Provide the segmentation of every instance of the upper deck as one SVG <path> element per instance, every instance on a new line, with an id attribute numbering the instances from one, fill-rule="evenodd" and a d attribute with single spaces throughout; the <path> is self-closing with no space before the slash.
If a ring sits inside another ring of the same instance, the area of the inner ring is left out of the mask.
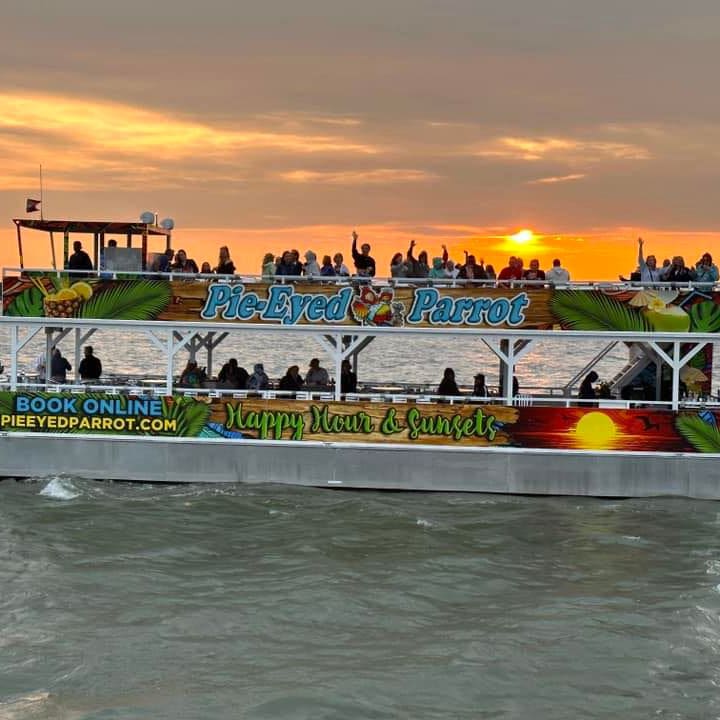
<path id="1" fill-rule="evenodd" d="M 200 323 L 207 326 L 216 323 L 292 326 L 389 328 L 401 332 L 406 329 L 561 331 L 571 330 L 613 334 L 719 333 L 720 329 L 720 293 L 716 287 L 698 284 L 642 286 L 624 283 L 569 283 L 556 287 L 544 282 L 398 279 L 277 277 L 273 280 L 244 275 L 222 276 L 200 274 L 55 270 L 18 268 L 4 270 L 2 286 L 2 314 L 16 318 L 99 319 L 133 322 Z"/>

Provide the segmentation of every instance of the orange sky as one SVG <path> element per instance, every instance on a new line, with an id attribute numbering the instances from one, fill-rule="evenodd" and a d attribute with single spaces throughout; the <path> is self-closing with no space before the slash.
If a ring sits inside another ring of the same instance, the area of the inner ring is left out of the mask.
<path id="1" fill-rule="evenodd" d="M 485 2 L 474 0 L 367 0 L 361 4 L 336 0 L 251 4 L 209 0 L 199 6 L 162 0 L 105 4 L 81 0 L 54 3 L 7 0 L 0 29 L 0 262 L 10 266 L 18 262 L 12 217 L 24 217 L 24 198 L 38 196 L 38 166 L 44 165 L 44 217 L 131 221 L 147 210 L 176 219 L 175 247 L 215 264 L 218 246 L 227 244 L 240 270 L 257 271 L 263 253 L 291 248 L 349 255 L 352 228 L 371 244 L 382 275 L 394 251 L 406 251 L 410 238 L 434 257 L 445 242 L 456 261 L 466 248 L 501 269 L 511 253 L 547 266 L 558 256 L 576 279 L 613 279 L 634 269 L 638 234 L 659 258 L 681 253 L 689 263 L 714 250 L 720 165 L 720 96 L 715 92 L 720 4 L 706 0 L 684 5 L 659 0 L 609 1 L 603 4 L 565 0 Z M 27 233 L 25 265 L 48 265 L 46 239 Z M 524 227 L 536 231 L 536 241 L 518 248 L 506 238 Z"/>

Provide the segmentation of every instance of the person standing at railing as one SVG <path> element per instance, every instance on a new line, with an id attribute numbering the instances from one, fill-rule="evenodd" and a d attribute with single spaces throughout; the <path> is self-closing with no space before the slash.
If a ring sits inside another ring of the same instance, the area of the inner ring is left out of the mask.
<path id="1" fill-rule="evenodd" d="M 188 258 L 186 253 L 183 249 L 179 249 L 175 255 L 175 261 L 171 267 L 171 272 L 175 273 L 198 274 L 198 267 L 196 262 L 192 258 Z"/>
<path id="2" fill-rule="evenodd" d="M 390 268 L 391 278 L 406 278 L 408 275 L 408 266 L 401 252 L 396 252 L 391 259 Z"/>
<path id="3" fill-rule="evenodd" d="M 409 247 L 407 251 L 406 258 L 408 269 L 408 277 L 417 278 L 426 278 L 429 276 L 428 257 L 426 251 L 421 251 L 416 259 L 414 255 L 415 240 L 411 240 Z"/>
<path id="4" fill-rule="evenodd" d="M 662 281 L 662 272 L 657 266 L 656 255 L 648 255 L 646 259 L 643 256 L 643 249 L 644 241 L 640 236 L 638 239 L 638 264 L 640 271 L 640 279 L 642 283 L 656 283 Z"/>
<path id="5" fill-rule="evenodd" d="M 263 258 L 261 269 L 262 279 L 268 281 L 272 281 L 276 273 L 277 265 L 275 261 L 275 257 L 273 253 L 266 253 Z"/>
<path id="6" fill-rule="evenodd" d="M 465 264 L 460 269 L 458 277 L 462 279 L 473 280 L 484 280 L 488 278 L 484 267 L 484 262 L 481 258 L 479 265 L 476 261 L 475 256 L 465 251 Z"/>
<path id="7" fill-rule="evenodd" d="M 283 252 L 281 260 L 276 269 L 276 276 L 287 276 L 298 277 L 302 275 L 302 265 L 296 260 L 293 252 L 287 250 Z"/>
<path id="8" fill-rule="evenodd" d="M 94 355 L 94 351 L 92 346 L 89 345 L 84 347 L 84 357 L 79 364 L 78 371 L 82 381 L 89 381 L 98 380 L 102 373 L 102 364 L 99 358 Z"/>
<path id="9" fill-rule="evenodd" d="M 698 262 L 695 267 L 695 282 L 703 285 L 703 289 L 710 289 L 714 284 L 718 282 L 719 274 L 717 266 L 713 264 L 712 257 L 709 253 L 704 253 Z"/>
<path id="10" fill-rule="evenodd" d="M 59 348 L 55 347 L 53 350 L 51 360 L 51 380 L 56 383 L 66 383 L 66 373 L 72 369 L 71 365 L 65 357 L 63 357 Z"/>
<path id="11" fill-rule="evenodd" d="M 537 281 L 544 281 L 546 278 L 545 272 L 539 268 L 539 261 L 536 259 L 532 259 L 530 262 L 530 267 L 524 271 L 523 276 L 524 280 Z"/>
<path id="12" fill-rule="evenodd" d="M 333 257 L 333 267 L 336 276 L 343 277 L 350 277 L 350 271 L 344 263 L 344 257 L 341 253 L 337 252 Z"/>
<path id="13" fill-rule="evenodd" d="M 375 260 L 369 255 L 371 248 L 369 244 L 363 242 L 360 253 L 357 249 L 357 241 L 359 236 L 357 232 L 353 230 L 352 237 L 352 255 L 358 276 L 365 277 L 374 277 L 376 273 L 376 267 Z"/>
<path id="14" fill-rule="evenodd" d="M 92 261 L 87 253 L 82 249 L 82 245 L 80 241 L 75 241 L 73 244 L 74 253 L 68 258 L 67 270 L 78 271 L 86 270 L 91 272 L 94 270 Z M 86 273 L 75 272 L 72 276 L 76 278 L 81 277 L 85 277 Z"/>
<path id="15" fill-rule="evenodd" d="M 459 396 L 462 394 L 457 385 L 455 378 L 455 373 L 453 369 L 448 367 L 444 369 L 443 377 L 437 389 L 437 394 L 441 396 Z"/>
<path id="16" fill-rule="evenodd" d="M 522 267 L 519 263 L 518 258 L 511 256 L 506 267 L 502 269 L 498 276 L 498 280 L 522 280 Z"/>
<path id="17" fill-rule="evenodd" d="M 235 272 L 235 267 L 230 255 L 229 250 L 227 246 L 222 246 L 219 250 L 218 264 L 214 270 L 214 273 L 220 275 L 233 275 Z"/>
<path id="18" fill-rule="evenodd" d="M 307 250 L 305 253 L 305 258 L 306 262 L 303 266 L 302 271 L 303 275 L 310 277 L 319 277 L 322 272 L 318 263 L 316 254 L 311 250 Z"/>
<path id="19" fill-rule="evenodd" d="M 683 256 L 675 256 L 661 278 L 667 282 L 673 282 L 686 283 L 692 281 L 695 276 L 695 271 L 686 267 Z"/>
<path id="20" fill-rule="evenodd" d="M 560 259 L 557 258 L 553 260 L 553 267 L 546 272 L 545 280 L 554 285 L 560 285 L 570 283 L 570 275 L 568 271 L 562 267 Z"/>
<path id="21" fill-rule="evenodd" d="M 320 269 L 320 275 L 324 277 L 335 277 L 336 275 L 335 269 L 334 269 L 331 257 L 328 255 L 323 255 L 322 265 Z"/>

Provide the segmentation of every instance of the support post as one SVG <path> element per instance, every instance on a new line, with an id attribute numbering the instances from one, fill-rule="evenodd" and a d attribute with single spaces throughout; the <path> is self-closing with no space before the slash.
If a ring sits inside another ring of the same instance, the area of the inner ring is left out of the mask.
<path id="1" fill-rule="evenodd" d="M 341 381 L 342 369 L 342 365 L 344 357 L 342 334 L 338 333 L 335 337 L 335 349 L 334 353 L 335 369 L 335 384 L 334 393 L 336 401 L 340 401 L 342 393 L 342 385 Z"/>
<path id="2" fill-rule="evenodd" d="M 172 329 L 168 329 L 166 332 L 166 395 L 172 395 L 173 383 L 173 367 L 174 351 L 173 342 L 174 338 Z"/>
<path id="3" fill-rule="evenodd" d="M 16 224 L 17 238 L 19 258 L 19 265 L 21 270 L 24 269 L 23 253 L 22 244 L 22 239 L 21 228 L 19 222 Z"/>
<path id="4" fill-rule="evenodd" d="M 10 388 L 13 392 L 17 390 L 17 372 L 18 336 L 18 326 L 14 323 L 10 329 L 11 352 L 10 359 Z"/>

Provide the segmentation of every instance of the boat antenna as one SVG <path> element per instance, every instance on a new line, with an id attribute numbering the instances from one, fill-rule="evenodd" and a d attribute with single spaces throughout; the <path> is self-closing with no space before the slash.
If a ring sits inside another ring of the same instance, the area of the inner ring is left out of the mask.
<path id="1" fill-rule="evenodd" d="M 42 164 L 40 164 L 39 169 L 40 193 L 40 217 L 41 221 L 44 220 L 44 214 L 43 207 L 44 209 L 43 200 L 44 200 L 43 195 L 43 179 Z"/>

